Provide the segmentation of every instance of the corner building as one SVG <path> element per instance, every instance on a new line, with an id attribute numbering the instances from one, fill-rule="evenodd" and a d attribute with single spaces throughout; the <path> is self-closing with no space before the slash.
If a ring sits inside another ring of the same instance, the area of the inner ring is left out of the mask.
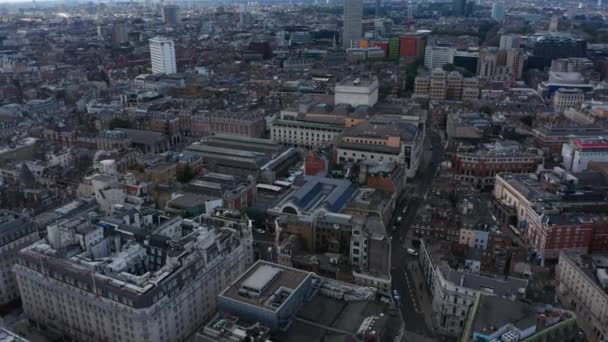
<path id="1" fill-rule="evenodd" d="M 247 269 L 253 260 L 251 230 L 245 221 L 232 221 L 221 218 L 227 214 L 215 212 L 211 217 L 196 218 L 196 222 L 178 217 L 166 217 L 163 213 L 148 209 L 142 212 L 129 210 L 93 220 L 86 218 L 75 218 L 60 221 L 48 227 L 48 237 L 20 251 L 18 264 L 14 266 L 26 316 L 41 329 L 60 334 L 66 338 L 82 341 L 162 342 L 167 341 L 184 341 L 191 337 L 202 324 L 213 315 L 217 307 L 216 295 Z"/>

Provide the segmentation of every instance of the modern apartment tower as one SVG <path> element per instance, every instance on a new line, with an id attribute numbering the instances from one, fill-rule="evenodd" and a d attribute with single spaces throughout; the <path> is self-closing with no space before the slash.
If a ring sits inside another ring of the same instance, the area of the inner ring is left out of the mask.
<path id="1" fill-rule="evenodd" d="M 358 47 L 358 42 L 362 35 L 363 0 L 344 0 L 344 20 L 342 42 L 342 46 L 345 48 L 354 48 Z"/>
<path id="2" fill-rule="evenodd" d="M 156 37 L 151 39 L 150 40 L 150 51 L 152 68 L 152 72 L 156 74 L 173 74 L 177 72 L 175 56 L 175 46 L 173 41 L 169 39 L 161 37 Z"/>
<path id="3" fill-rule="evenodd" d="M 162 11 L 162 16 L 163 20 L 167 25 L 171 26 L 175 26 L 179 25 L 181 19 L 180 16 L 180 10 L 179 6 L 175 5 L 164 5 Z"/>

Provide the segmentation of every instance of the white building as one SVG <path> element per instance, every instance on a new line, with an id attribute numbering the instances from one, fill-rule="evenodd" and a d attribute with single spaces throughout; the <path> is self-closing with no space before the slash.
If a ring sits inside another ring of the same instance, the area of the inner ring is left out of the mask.
<path id="1" fill-rule="evenodd" d="M 424 139 L 424 130 L 422 122 L 387 118 L 376 118 L 359 124 L 344 131 L 338 142 L 336 150 L 338 164 L 357 163 L 364 161 L 375 162 L 392 162 L 403 165 L 406 169 L 407 178 L 414 177 L 418 169 L 422 155 L 422 147 Z"/>
<path id="2" fill-rule="evenodd" d="M 522 39 L 521 35 L 515 34 L 503 34 L 505 35 L 501 35 L 500 40 L 499 49 L 504 50 L 513 49 L 517 49 L 521 47 Z"/>
<path id="3" fill-rule="evenodd" d="M 160 212 L 149 210 L 143 212 L 126 211 L 94 221 L 84 218 L 74 218 L 49 226 L 47 238 L 20 251 L 18 264 L 14 267 L 23 303 L 23 309 L 28 318 L 51 331 L 82 341 L 184 341 L 197 331 L 201 324 L 215 313 L 217 306 L 217 295 L 252 264 L 253 258 L 251 228 L 245 219 L 229 219 L 220 211 L 193 221 L 167 217 Z"/>
<path id="4" fill-rule="evenodd" d="M 555 277 L 558 282 L 557 290 L 561 303 L 576 312 L 580 326 L 585 331 L 587 339 L 592 342 L 606 341 L 608 335 L 608 255 L 584 255 L 562 252 L 560 255 Z"/>
<path id="5" fill-rule="evenodd" d="M 15 276 L 12 270 L 17 258 L 17 252 L 21 249 L 39 240 L 39 236 L 36 225 L 34 222 L 27 218 L 12 212 L 1 210 L 0 215 L 0 304 L 6 304 L 19 298 L 19 293 Z"/>
<path id="6" fill-rule="evenodd" d="M 343 48 L 354 48 L 358 47 L 359 41 L 362 37 L 363 0 L 344 0 L 344 14 L 342 38 L 342 44 Z"/>
<path id="7" fill-rule="evenodd" d="M 270 123 L 270 138 L 275 142 L 295 147 L 305 148 L 309 149 L 330 144 L 335 141 L 344 129 L 344 125 L 315 122 L 313 121 L 299 120 L 283 113 Z"/>
<path id="8" fill-rule="evenodd" d="M 335 85 L 335 105 L 343 104 L 347 104 L 353 107 L 362 106 L 360 105 L 372 107 L 378 102 L 378 94 L 379 84 L 377 78 L 372 76 L 368 77 L 349 77 Z"/>
<path id="9" fill-rule="evenodd" d="M 433 325 L 437 332 L 443 335 L 458 336 L 462 333 L 469 310 L 476 300 L 477 296 L 496 296 L 514 300 L 519 296 L 524 294 L 527 286 L 527 280 L 508 277 L 487 277 L 455 270 L 446 265 L 439 265 L 434 263 L 434 254 L 440 252 L 427 245 L 422 240 L 420 250 L 419 259 L 426 283 L 431 293 L 433 313 L 432 318 Z"/>
<path id="10" fill-rule="evenodd" d="M 433 71 L 437 68 L 441 68 L 447 64 L 453 64 L 454 60 L 454 55 L 455 49 L 451 47 L 439 46 L 427 46 L 425 52 L 424 66 Z"/>
<path id="11" fill-rule="evenodd" d="M 562 157 L 564 166 L 568 171 L 575 172 L 586 171 L 589 161 L 608 162 L 608 141 L 602 137 L 598 137 L 596 138 L 578 138 L 574 139 L 569 143 L 564 144 L 562 148 Z"/>
<path id="12" fill-rule="evenodd" d="M 459 243 L 468 247 L 482 250 L 486 250 L 489 238 L 489 229 L 486 227 L 478 227 L 474 228 L 461 228 L 459 234 Z"/>
<path id="13" fill-rule="evenodd" d="M 173 74 L 177 72 L 175 53 L 175 45 L 173 40 L 161 37 L 157 37 L 150 39 L 150 50 L 152 69 L 152 73 L 165 74 Z"/>
<path id="14" fill-rule="evenodd" d="M 573 89 L 569 89 L 558 89 L 554 94 L 552 100 L 553 105 L 554 109 L 560 112 L 569 108 L 580 108 L 580 107 L 584 100 L 584 94 L 582 90 L 574 88 Z"/>

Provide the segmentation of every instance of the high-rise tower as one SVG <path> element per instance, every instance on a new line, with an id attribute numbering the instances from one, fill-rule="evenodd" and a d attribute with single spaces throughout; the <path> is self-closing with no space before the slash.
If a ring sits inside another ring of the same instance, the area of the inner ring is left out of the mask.
<path id="1" fill-rule="evenodd" d="M 167 74 L 173 74 L 177 72 L 175 56 L 175 46 L 173 40 L 161 37 L 157 37 L 150 39 L 150 50 L 152 69 L 152 73 Z"/>
<path id="2" fill-rule="evenodd" d="M 345 48 L 357 47 L 359 39 L 362 37 L 362 28 L 363 6 L 362 0 L 344 0 L 344 18 L 342 46 Z"/>

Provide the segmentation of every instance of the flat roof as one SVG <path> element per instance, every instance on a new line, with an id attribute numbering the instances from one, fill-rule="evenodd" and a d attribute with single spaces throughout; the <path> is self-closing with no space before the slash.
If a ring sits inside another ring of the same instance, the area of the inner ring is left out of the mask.
<path id="1" fill-rule="evenodd" d="M 126 133 L 129 138 L 134 143 L 138 143 L 148 145 L 152 145 L 166 140 L 163 134 L 155 132 L 140 130 L 132 129 L 118 128 L 111 132 L 122 132 Z"/>
<path id="2" fill-rule="evenodd" d="M 259 189 L 263 189 L 275 191 L 279 191 L 283 189 L 282 188 L 278 186 L 275 186 L 267 184 L 257 184 L 256 188 L 257 187 Z"/>
<path id="3" fill-rule="evenodd" d="M 251 289 L 259 291 L 263 290 L 272 280 L 280 274 L 281 269 L 268 265 L 262 265 L 254 272 L 243 282 L 241 286 Z"/>
<path id="4" fill-rule="evenodd" d="M 260 260 L 253 265 L 238 279 L 220 294 L 220 296 L 251 305 L 273 311 L 279 309 L 264 305 L 267 299 L 281 287 L 294 290 L 300 286 L 312 273 Z M 250 297 L 239 294 L 239 290 L 244 287 L 260 288 L 261 284 L 265 284 L 258 297 Z"/>
<path id="5" fill-rule="evenodd" d="M 338 83 L 338 86 L 350 86 L 363 87 L 367 87 L 374 84 L 378 80 L 374 77 L 362 76 L 358 77 L 354 77 L 350 76 L 343 80 Z"/>

